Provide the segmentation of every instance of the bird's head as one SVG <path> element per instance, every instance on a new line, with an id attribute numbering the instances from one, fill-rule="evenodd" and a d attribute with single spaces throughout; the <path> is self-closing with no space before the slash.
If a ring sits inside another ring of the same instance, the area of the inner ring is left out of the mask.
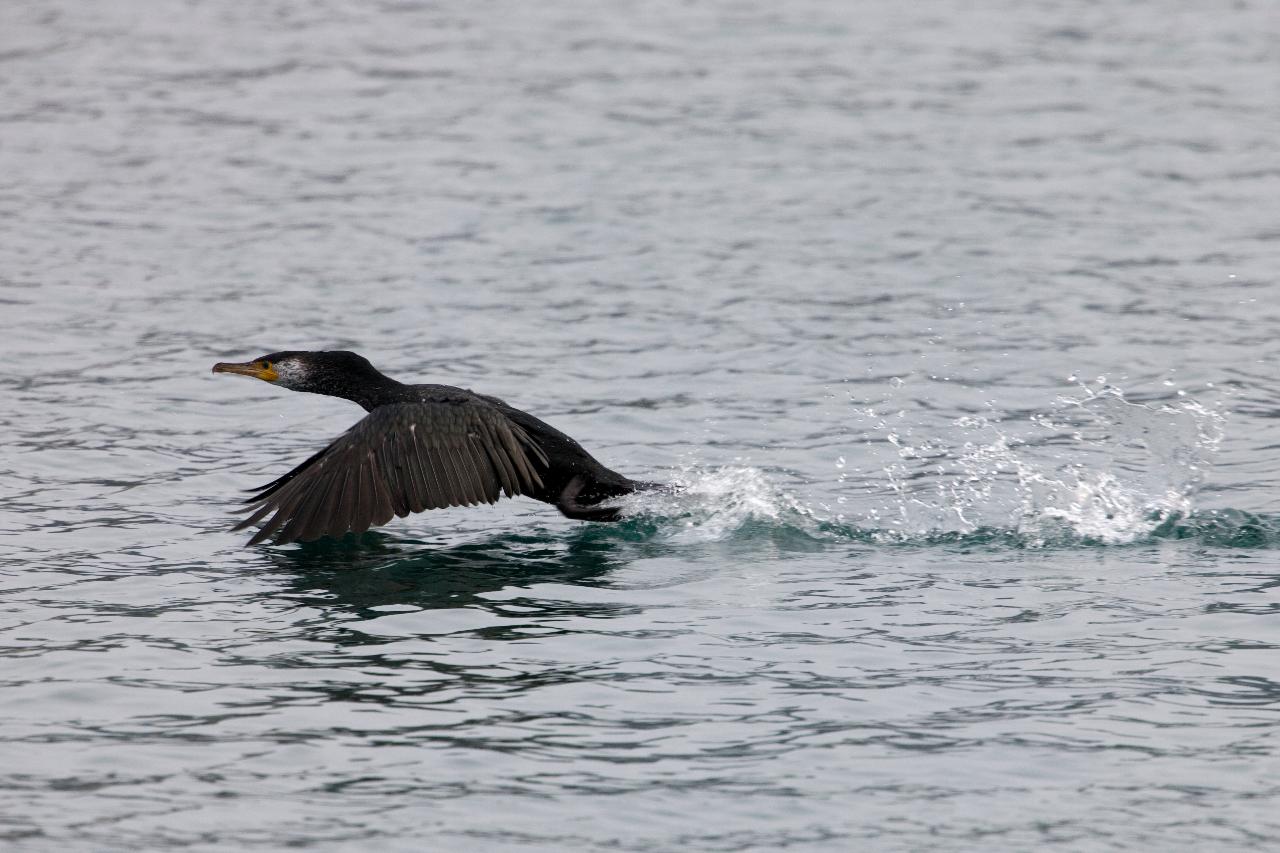
<path id="1" fill-rule="evenodd" d="M 213 366 L 213 373 L 228 373 L 253 377 L 287 389 L 350 398 L 349 390 L 373 382 L 385 379 L 368 360 L 355 353 L 346 351 L 285 351 L 268 354 L 244 363 L 219 362 Z"/>

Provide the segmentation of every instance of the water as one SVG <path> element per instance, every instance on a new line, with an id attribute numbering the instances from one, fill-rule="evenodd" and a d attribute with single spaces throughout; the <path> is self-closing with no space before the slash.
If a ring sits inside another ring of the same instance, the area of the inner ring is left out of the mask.
<path id="1" fill-rule="evenodd" d="M 0 460 L 0 835 L 11 850 L 772 850 L 1265 850 L 1280 836 L 1276 595 L 1280 547 L 1276 137 L 1279 20 L 1269 4 L 1128 3 L 834 4 L 71 3 L 14 1 L 0 9 L 0 332 L 3 450 Z M 627 474 L 685 483 L 682 495 L 636 499 L 618 526 L 575 524 L 530 501 L 416 516 L 357 541 L 247 550 L 229 528 L 239 490 L 267 481 L 354 421 L 353 406 L 208 373 L 211 364 L 280 348 L 356 348 L 397 378 L 472 386 L 540 414 Z"/>

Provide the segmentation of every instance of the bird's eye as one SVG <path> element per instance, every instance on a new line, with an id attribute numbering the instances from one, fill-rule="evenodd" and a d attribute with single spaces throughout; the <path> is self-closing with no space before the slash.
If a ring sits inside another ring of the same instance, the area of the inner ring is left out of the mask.
<path id="1" fill-rule="evenodd" d="M 268 360 L 264 360 L 259 363 L 261 368 L 264 370 L 267 370 L 271 368 L 271 362 L 267 361 Z"/>

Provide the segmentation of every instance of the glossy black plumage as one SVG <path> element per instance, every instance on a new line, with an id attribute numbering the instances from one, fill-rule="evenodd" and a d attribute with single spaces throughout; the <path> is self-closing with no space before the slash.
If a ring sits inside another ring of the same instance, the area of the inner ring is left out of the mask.
<path id="1" fill-rule="evenodd" d="M 235 530 L 261 524 L 250 545 L 272 538 L 277 544 L 356 532 L 426 509 L 496 502 L 500 496 L 524 495 L 556 505 L 568 517 L 602 521 L 614 520 L 617 509 L 597 506 L 603 500 L 651 486 L 627 478 L 604 467 L 567 435 L 498 399 L 444 385 L 406 385 L 387 378 L 361 357 L 347 352 L 290 352 L 272 354 L 245 364 L 217 364 L 213 370 L 255 376 L 291 389 L 347 398 L 359 403 L 370 413 L 332 443 L 284 475 L 258 489 L 247 501 L 253 511 Z"/>

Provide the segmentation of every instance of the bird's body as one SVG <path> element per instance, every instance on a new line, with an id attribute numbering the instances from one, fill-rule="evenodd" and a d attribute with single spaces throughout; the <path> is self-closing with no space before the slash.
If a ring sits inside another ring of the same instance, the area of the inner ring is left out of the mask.
<path id="1" fill-rule="evenodd" d="M 219 363 L 213 371 L 253 376 L 291 389 L 345 398 L 359 404 L 369 413 L 335 441 L 278 479 L 260 488 L 249 500 L 255 511 L 236 530 L 262 522 L 250 545 L 272 537 L 279 544 L 361 531 L 425 509 L 496 502 L 501 495 L 523 495 L 555 505 L 567 517 L 595 521 L 615 521 L 619 510 L 600 502 L 655 485 L 630 479 L 605 467 L 566 434 L 497 398 L 446 385 L 401 383 L 378 372 L 367 360 L 350 352 L 281 352 L 242 364 Z"/>

